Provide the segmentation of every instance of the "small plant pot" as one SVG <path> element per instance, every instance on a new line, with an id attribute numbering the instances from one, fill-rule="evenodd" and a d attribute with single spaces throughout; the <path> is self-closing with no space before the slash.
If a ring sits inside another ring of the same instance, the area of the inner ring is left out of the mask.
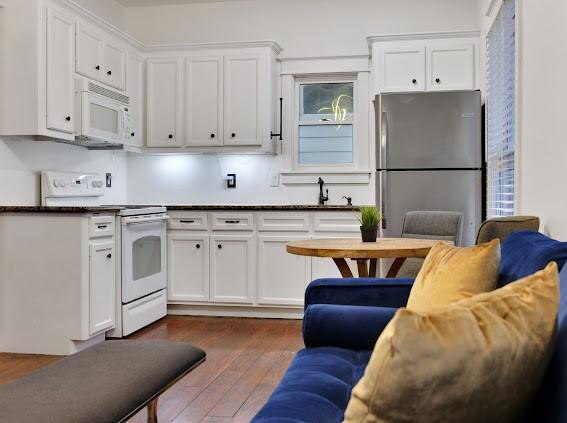
<path id="1" fill-rule="evenodd" d="M 378 227 L 369 227 L 371 228 L 363 227 L 361 225 L 360 229 L 363 243 L 364 242 L 376 242 L 377 238 L 378 231 Z"/>

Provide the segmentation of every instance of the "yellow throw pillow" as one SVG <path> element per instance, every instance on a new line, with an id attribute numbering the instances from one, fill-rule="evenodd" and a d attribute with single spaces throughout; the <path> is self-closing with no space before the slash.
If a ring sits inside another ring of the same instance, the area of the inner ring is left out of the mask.
<path id="1" fill-rule="evenodd" d="M 500 241 L 496 239 L 488 243 L 470 247 L 461 248 L 440 243 L 435 245 L 427 256 L 420 270 L 412 287 L 406 308 L 414 310 L 425 310 L 436 307 L 445 306 L 456 301 L 476 295 L 480 293 L 492 291 L 496 288 L 499 273 L 500 259 Z"/>
<path id="2" fill-rule="evenodd" d="M 551 262 L 544 270 L 494 291 L 466 299 L 447 307 L 422 313 L 401 308 L 378 339 L 364 375 L 354 389 L 345 414 L 346 423 L 451 423 L 508 422 L 521 415 L 535 393 L 544 375 L 552 350 L 559 296 L 557 264 Z"/>

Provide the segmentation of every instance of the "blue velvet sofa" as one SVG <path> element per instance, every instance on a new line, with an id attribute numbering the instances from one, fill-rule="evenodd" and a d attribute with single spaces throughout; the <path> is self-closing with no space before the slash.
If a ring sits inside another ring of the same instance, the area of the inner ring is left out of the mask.
<path id="1" fill-rule="evenodd" d="M 342 421 L 352 388 L 362 376 L 377 338 L 398 308 L 406 304 L 413 280 L 409 279 L 322 279 L 312 282 L 306 290 L 303 335 L 306 348 L 298 352 L 282 380 L 265 405 L 253 419 L 254 423 L 279 422 L 283 423 L 316 422 L 332 423 Z M 561 301 L 558 318 L 557 339 L 553 357 L 544 381 L 533 404 L 528 405 L 530 410 L 524 422 L 567 422 L 567 265 L 561 272 Z M 513 232 L 501 245 L 502 254 L 499 284 L 504 285 L 541 269 L 550 261 L 556 261 L 561 269 L 567 260 L 567 244 L 549 238 L 537 232 L 527 231 Z"/>

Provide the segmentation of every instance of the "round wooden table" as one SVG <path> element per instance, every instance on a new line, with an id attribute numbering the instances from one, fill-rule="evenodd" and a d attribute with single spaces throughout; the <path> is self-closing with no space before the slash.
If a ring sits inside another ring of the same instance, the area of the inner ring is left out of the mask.
<path id="1" fill-rule="evenodd" d="M 364 242 L 354 239 L 316 239 L 291 242 L 287 244 L 287 252 L 296 255 L 319 257 L 328 257 L 333 259 L 343 277 L 352 279 L 353 275 L 345 259 L 349 258 L 357 262 L 359 277 L 376 277 L 377 265 L 377 259 L 384 258 L 395 259 L 387 274 L 389 278 L 396 276 L 405 260 L 410 257 L 422 258 L 426 257 L 432 247 L 436 244 L 445 241 L 403 238 L 380 238 L 375 242 Z M 369 268 L 367 262 L 370 261 Z M 451 244 L 449 241 L 444 243 Z"/>

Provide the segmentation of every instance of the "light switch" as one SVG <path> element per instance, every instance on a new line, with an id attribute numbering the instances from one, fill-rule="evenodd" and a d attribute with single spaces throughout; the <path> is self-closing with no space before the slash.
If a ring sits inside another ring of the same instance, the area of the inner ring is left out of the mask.
<path id="1" fill-rule="evenodd" d="M 275 187 L 279 186 L 279 173 L 270 173 L 270 186 Z"/>

